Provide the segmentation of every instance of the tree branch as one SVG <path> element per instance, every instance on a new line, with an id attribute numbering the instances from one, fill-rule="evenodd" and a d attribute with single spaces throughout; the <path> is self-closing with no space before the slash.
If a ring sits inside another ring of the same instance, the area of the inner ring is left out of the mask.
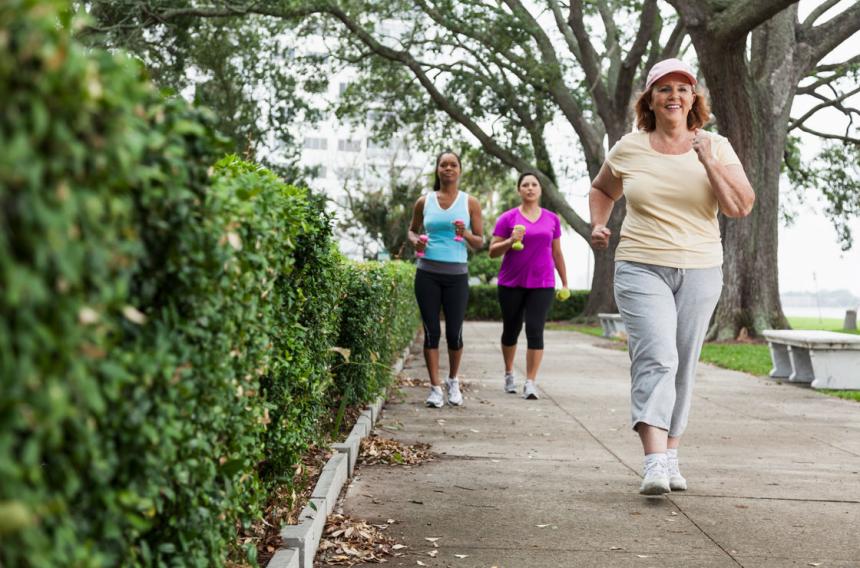
<path id="1" fill-rule="evenodd" d="M 598 112 L 605 124 L 609 124 L 608 114 L 612 107 L 610 98 L 602 81 L 599 60 L 596 51 L 591 43 L 589 35 L 585 27 L 582 0 L 570 0 L 568 24 L 573 32 L 582 53 L 581 63 L 588 85 L 588 89 L 595 101 Z"/>
<path id="2" fill-rule="evenodd" d="M 799 30 L 800 40 L 809 45 L 811 51 L 810 66 L 814 65 L 860 29 L 860 1 L 822 24 L 811 28 L 803 27 Z"/>
<path id="3" fill-rule="evenodd" d="M 846 109 L 840 105 L 841 102 L 850 97 L 860 92 L 860 87 L 858 87 L 853 90 L 845 93 L 834 99 L 829 99 L 813 107 L 798 119 L 793 119 L 788 126 L 789 131 L 800 126 L 813 115 L 824 108 L 834 107 L 849 115 L 853 109 Z"/>
<path id="4" fill-rule="evenodd" d="M 682 20 L 679 18 L 664 47 L 661 56 L 663 59 L 676 57 L 678 56 L 684 40 L 687 34 L 687 30 Z"/>
<path id="5" fill-rule="evenodd" d="M 827 0 L 812 10 L 802 24 L 804 27 L 812 27 L 817 20 L 825 13 L 833 7 L 837 5 L 842 0 Z"/>
<path id="6" fill-rule="evenodd" d="M 813 95 L 818 88 L 829 85 L 843 77 L 856 66 L 860 63 L 860 54 L 859 54 L 843 62 L 835 64 L 818 65 L 809 75 L 809 77 L 815 77 L 821 73 L 833 73 L 830 76 L 821 78 L 810 84 L 797 88 L 797 94 L 802 95 Z"/>
<path id="7" fill-rule="evenodd" d="M 458 106 L 438 90 L 434 82 L 409 52 L 393 49 L 378 42 L 373 36 L 338 7 L 330 6 L 325 11 L 338 20 L 357 38 L 377 55 L 389 60 L 401 63 L 411 71 L 436 105 L 454 120 L 462 125 L 476 138 L 487 153 L 494 156 L 509 166 L 520 171 L 532 168 L 531 164 L 498 143 L 494 138 L 486 132 Z M 552 181 L 547 178 L 544 190 L 564 219 L 582 236 L 587 239 L 590 232 L 590 226 L 571 208 Z"/>
<path id="8" fill-rule="evenodd" d="M 615 98 L 614 102 L 616 109 L 620 110 L 628 105 L 632 94 L 633 86 L 638 70 L 653 34 L 658 25 L 659 19 L 658 8 L 656 0 L 647 0 L 643 6 L 640 24 L 635 40 L 622 64 L 622 69 L 618 77 L 615 90 Z"/>
<path id="9" fill-rule="evenodd" d="M 846 136 L 820 132 L 811 129 L 800 123 L 796 128 L 807 133 L 812 134 L 821 138 L 838 140 L 842 141 L 856 144 L 860 144 L 860 138 L 854 138 Z"/>
<path id="10" fill-rule="evenodd" d="M 727 8 L 721 11 L 711 8 L 713 19 L 707 26 L 715 35 L 718 41 L 729 42 L 738 41 L 755 28 L 798 1 L 799 0 L 758 0 L 751 2 L 744 0 L 734 0 Z"/>

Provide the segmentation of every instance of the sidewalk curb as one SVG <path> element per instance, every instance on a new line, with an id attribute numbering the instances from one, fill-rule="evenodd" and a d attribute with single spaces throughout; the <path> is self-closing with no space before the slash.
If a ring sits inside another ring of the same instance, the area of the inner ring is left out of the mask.
<path id="1" fill-rule="evenodd" d="M 283 545 L 269 561 L 266 568 L 313 568 L 314 560 L 328 515 L 332 513 L 343 487 L 353 475 L 359 452 L 361 439 L 370 435 L 378 419 L 385 404 L 386 396 L 383 394 L 379 396 L 362 411 L 346 440 L 331 446 L 335 453 L 327 462 L 323 469 L 308 503 L 299 516 L 299 524 L 283 526 L 280 533 Z M 408 346 L 392 366 L 392 371 L 395 375 L 402 370 L 410 353 Z"/>

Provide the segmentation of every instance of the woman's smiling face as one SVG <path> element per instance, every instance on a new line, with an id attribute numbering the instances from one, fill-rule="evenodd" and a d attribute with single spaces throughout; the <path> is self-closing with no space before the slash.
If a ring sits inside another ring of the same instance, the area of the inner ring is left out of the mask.
<path id="1" fill-rule="evenodd" d="M 686 120 L 687 116 L 691 109 L 696 96 L 692 85 L 685 75 L 678 73 L 671 73 L 658 80 L 651 90 L 651 107 L 657 118 L 670 121 Z"/>

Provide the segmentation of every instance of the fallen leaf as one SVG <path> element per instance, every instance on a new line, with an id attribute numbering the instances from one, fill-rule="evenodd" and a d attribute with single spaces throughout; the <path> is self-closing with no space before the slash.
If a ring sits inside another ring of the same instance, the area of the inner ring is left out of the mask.
<path id="1" fill-rule="evenodd" d="M 122 310 L 123 316 L 131 322 L 139 325 L 143 325 L 146 321 L 146 316 L 141 312 L 134 307 L 127 304 Z"/>
<path id="2" fill-rule="evenodd" d="M 540 528 L 544 528 L 550 525 L 548 524 L 539 524 L 534 526 Z"/>
<path id="3" fill-rule="evenodd" d="M 649 558 L 649 556 L 647 555 L 637 555 L 638 558 Z"/>
<path id="4" fill-rule="evenodd" d="M 438 550 L 433 550 L 426 552 L 427 555 L 434 558 L 438 555 Z"/>
<path id="5" fill-rule="evenodd" d="M 422 566 L 426 566 L 428 565 L 419 560 L 417 560 L 417 565 Z"/>
<path id="6" fill-rule="evenodd" d="M 454 554 L 455 557 L 461 559 L 467 558 L 468 556 L 469 555 L 459 554 Z"/>
<path id="7" fill-rule="evenodd" d="M 425 541 L 426 540 L 430 542 L 434 542 L 440 539 L 442 537 L 425 537 Z"/>
<path id="8" fill-rule="evenodd" d="M 82 307 L 78 313 L 78 320 L 80 324 L 87 325 L 91 325 L 97 323 L 99 320 L 99 314 L 94 309 L 87 307 Z"/>

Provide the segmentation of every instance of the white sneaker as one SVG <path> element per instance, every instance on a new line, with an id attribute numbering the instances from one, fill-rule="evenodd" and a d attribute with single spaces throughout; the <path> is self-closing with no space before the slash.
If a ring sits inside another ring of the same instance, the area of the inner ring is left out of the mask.
<path id="1" fill-rule="evenodd" d="M 646 460 L 644 471 L 643 480 L 640 487 L 640 493 L 646 495 L 662 495 L 671 491 L 669 483 L 667 457 L 664 455 L 659 458 L 650 461 Z"/>
<path id="2" fill-rule="evenodd" d="M 463 398 L 460 390 L 459 381 L 457 378 L 446 378 L 446 383 L 448 398 L 448 403 L 453 406 L 459 406 L 463 404 Z"/>
<path id="3" fill-rule="evenodd" d="M 537 400 L 539 397 L 536 388 L 534 380 L 526 380 L 524 384 L 523 393 L 523 399 Z"/>
<path id="4" fill-rule="evenodd" d="M 429 395 L 426 401 L 426 405 L 429 407 L 441 408 L 444 404 L 444 400 L 442 391 L 441 387 L 437 386 L 431 386 Z"/>
<path id="5" fill-rule="evenodd" d="M 506 393 L 516 394 L 517 391 L 515 383 L 515 378 L 513 373 L 505 373 L 505 380 L 504 389 Z"/>
<path id="6" fill-rule="evenodd" d="M 673 459 L 669 457 L 668 462 L 668 470 L 669 486 L 672 491 L 685 491 L 687 488 L 687 482 L 680 472 L 677 458 Z"/>

